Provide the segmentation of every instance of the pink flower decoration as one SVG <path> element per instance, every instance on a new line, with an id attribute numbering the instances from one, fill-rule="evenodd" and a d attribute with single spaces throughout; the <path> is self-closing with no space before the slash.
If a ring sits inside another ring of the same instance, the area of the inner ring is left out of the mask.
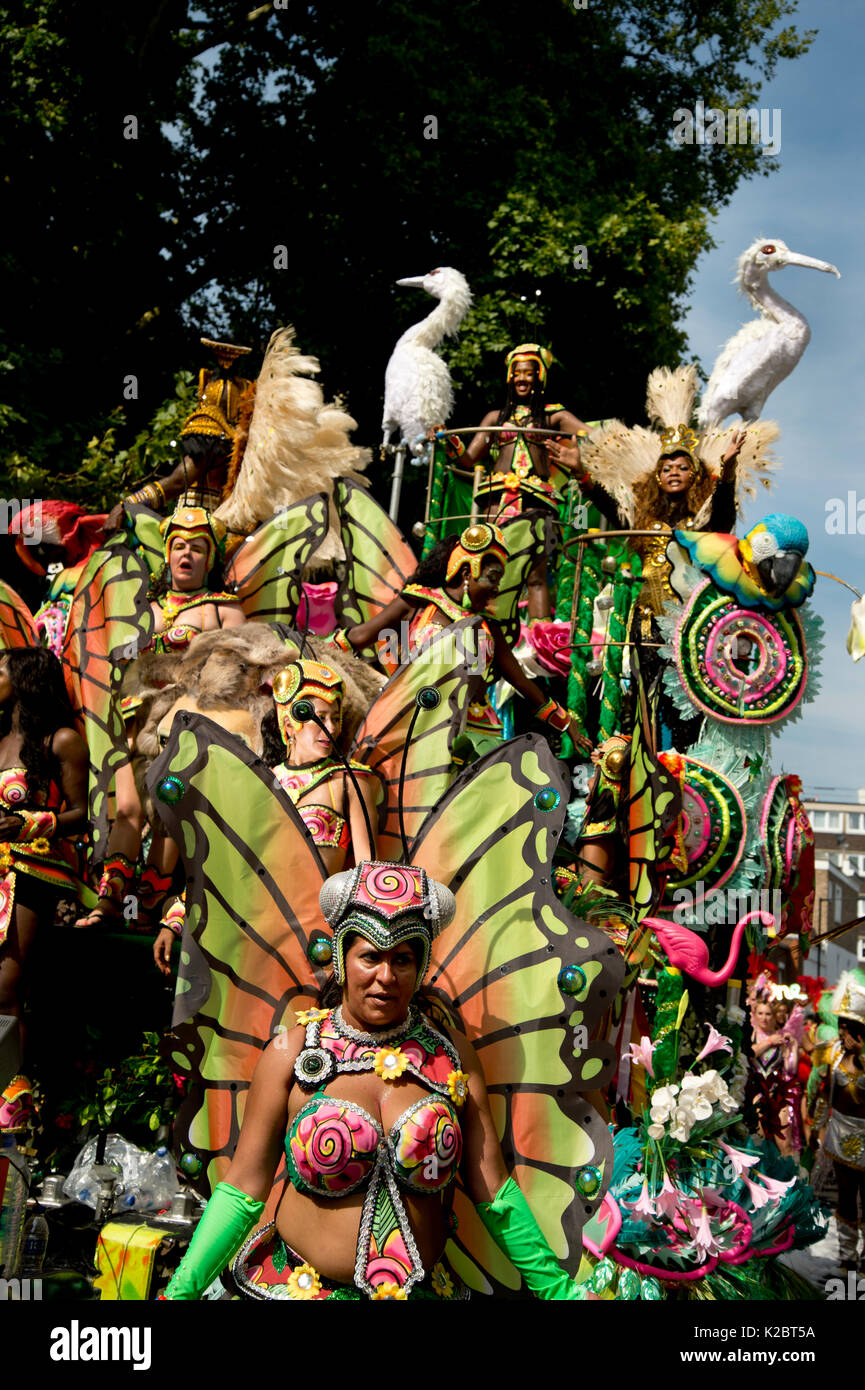
<path id="1" fill-rule="evenodd" d="M 656 1213 L 656 1209 L 654 1201 L 650 1198 L 648 1190 L 648 1181 L 644 1180 L 640 1196 L 636 1202 L 632 1205 L 632 1211 L 635 1215 L 644 1216 L 651 1219 Z"/>
<path id="2" fill-rule="evenodd" d="M 712 1024 L 705 1024 L 709 1029 L 709 1036 L 706 1043 L 696 1059 L 697 1063 L 716 1051 L 723 1051 L 732 1052 L 731 1040 L 717 1031 Z"/>
<path id="3" fill-rule="evenodd" d="M 553 674 L 567 676 L 570 670 L 569 624 L 562 621 L 539 621 L 522 630 L 522 635 L 532 647 L 539 663 Z"/>
<path id="4" fill-rule="evenodd" d="M 662 1188 L 655 1200 L 656 1210 L 662 1215 L 669 1217 L 675 1214 L 681 1205 L 682 1195 L 679 1191 L 670 1181 L 669 1177 L 665 1172 Z"/>
<path id="5" fill-rule="evenodd" d="M 654 1047 L 649 1037 L 643 1035 L 640 1040 L 639 1044 L 630 1044 L 629 1060 L 632 1064 L 642 1066 L 650 1077 L 654 1078 L 654 1072 L 652 1062 Z"/>
<path id="6" fill-rule="evenodd" d="M 721 1140 L 720 1146 L 730 1160 L 737 1177 L 746 1174 L 748 1169 L 760 1161 L 759 1155 L 752 1155 L 731 1147 Z"/>
<path id="7" fill-rule="evenodd" d="M 757 1210 L 767 1205 L 770 1199 L 770 1192 L 764 1187 L 751 1181 L 744 1172 L 741 1176 L 748 1189 L 751 1202 L 755 1210 Z"/>
<path id="8" fill-rule="evenodd" d="M 795 1183 L 796 1179 L 794 1178 L 785 1182 L 773 1179 L 761 1173 L 754 1176 L 759 1178 L 760 1182 L 767 1192 L 770 1200 L 779 1200 L 782 1195 Z"/>
<path id="9" fill-rule="evenodd" d="M 718 1247 L 710 1224 L 707 1210 L 703 1205 L 699 1220 L 694 1231 L 694 1241 L 697 1248 L 707 1254 L 718 1254 Z"/>

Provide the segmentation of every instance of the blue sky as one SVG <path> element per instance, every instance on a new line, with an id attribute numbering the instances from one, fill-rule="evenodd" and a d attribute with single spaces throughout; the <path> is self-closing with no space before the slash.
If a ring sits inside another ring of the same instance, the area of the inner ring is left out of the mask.
<path id="1" fill-rule="evenodd" d="M 765 414 L 779 422 L 782 433 L 776 452 L 782 464 L 775 489 L 750 505 L 741 532 L 771 509 L 799 516 L 808 526 L 811 544 L 808 557 L 815 568 L 833 572 L 865 592 L 865 535 L 827 535 L 826 502 L 856 489 L 865 509 L 865 339 L 861 327 L 865 304 L 865 151 L 861 142 L 865 123 L 865 0 L 800 0 L 797 24 L 820 31 L 808 56 L 782 65 L 779 75 L 761 91 L 760 105 L 782 110 L 780 169 L 776 174 L 744 183 L 712 226 L 717 248 L 701 259 L 686 323 L 693 355 L 709 371 L 721 346 L 754 312 L 731 284 L 738 255 L 757 237 L 780 238 L 793 250 L 836 264 L 843 279 L 791 266 L 770 277 L 775 289 L 806 315 L 812 330 L 812 340 L 794 372 L 770 395 Z M 775 771 L 799 772 L 807 789 L 829 799 L 829 787 L 844 796 L 865 785 L 865 660 L 854 666 L 845 649 L 852 595 L 829 579 L 819 579 L 811 602 L 825 620 L 826 638 L 820 694 L 799 720 L 774 740 L 772 760 Z"/>

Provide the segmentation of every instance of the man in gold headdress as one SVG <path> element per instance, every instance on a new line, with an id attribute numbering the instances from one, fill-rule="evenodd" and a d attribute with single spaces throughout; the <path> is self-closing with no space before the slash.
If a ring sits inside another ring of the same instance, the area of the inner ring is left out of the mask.
<path id="1" fill-rule="evenodd" d="M 166 479 L 148 482 L 124 500 L 129 503 L 140 503 L 156 511 L 166 511 L 172 503 L 215 510 L 223 499 L 230 457 L 236 434 L 242 401 L 251 392 L 252 382 L 237 374 L 237 360 L 250 352 L 249 348 L 202 338 L 201 345 L 212 350 L 218 364 L 217 369 L 201 368 L 199 375 L 199 391 L 197 405 L 184 424 L 180 434 L 182 460 Z M 123 504 L 121 501 L 108 515 L 105 531 L 115 530 L 121 523 Z"/>
<path id="2" fill-rule="evenodd" d="M 464 467 L 475 467 L 489 453 L 493 459 L 493 469 L 476 489 L 476 500 L 484 516 L 500 526 L 527 513 L 540 513 L 555 517 L 563 499 L 562 488 L 570 472 L 579 471 L 580 459 L 576 438 L 587 434 L 587 426 L 561 404 L 544 403 L 547 374 L 553 360 L 551 352 L 537 343 L 524 343 L 514 348 L 507 356 L 507 400 L 503 409 L 489 411 L 466 449 L 455 436 L 448 443 L 448 453 Z M 527 577 L 529 620 L 550 618 L 550 602 L 546 579 L 546 555 L 532 569 Z M 530 429 L 557 430 L 572 440 L 572 448 L 556 467 L 550 447 L 552 435 L 517 432 Z M 483 432 L 485 427 L 513 425 L 518 429 L 489 435 Z"/>

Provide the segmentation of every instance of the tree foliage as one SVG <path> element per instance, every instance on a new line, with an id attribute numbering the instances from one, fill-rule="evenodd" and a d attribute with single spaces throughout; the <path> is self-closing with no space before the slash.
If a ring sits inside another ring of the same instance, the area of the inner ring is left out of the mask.
<path id="1" fill-rule="evenodd" d="M 608 0 L 577 11 L 569 0 L 464 0 L 358 0 L 352 5 L 248 6 L 247 0 L 147 0 L 134 7 L 96 0 L 19 0 L 0 9 L 0 69 L 8 113 L 2 147 L 9 216 L 0 273 L 6 311 L 0 337 L 0 407 L 7 478 L 79 475 L 80 487 L 119 481 L 148 469 L 156 456 L 139 440 L 179 370 L 198 366 L 197 334 L 226 335 L 262 350 L 274 326 L 293 321 L 303 349 L 321 357 L 326 390 L 345 395 L 367 441 L 377 436 L 384 368 L 395 339 L 431 303 L 392 282 L 439 264 L 457 265 L 476 294 L 472 314 L 449 358 L 459 386 L 459 422 L 470 421 L 502 395 L 502 352 L 527 336 L 550 341 L 562 369 L 551 389 L 585 417 L 639 414 L 647 371 L 659 362 L 675 363 L 688 349 L 679 325 L 697 257 L 711 244 L 711 217 L 744 178 L 771 170 L 774 162 L 752 146 L 676 146 L 670 137 L 676 108 L 752 106 L 779 62 L 802 55 L 812 38 L 792 26 L 796 0 Z M 137 400 L 123 401 L 123 382 L 136 378 Z M 119 445 L 133 452 L 111 463 Z"/>

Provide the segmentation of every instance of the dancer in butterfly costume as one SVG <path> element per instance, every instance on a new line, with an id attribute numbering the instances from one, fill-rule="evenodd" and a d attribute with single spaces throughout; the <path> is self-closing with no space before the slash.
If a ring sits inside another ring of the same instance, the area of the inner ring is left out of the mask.
<path id="1" fill-rule="evenodd" d="M 6 652 L 0 660 L 0 1014 L 21 1018 L 21 993 L 30 951 L 37 931 L 51 925 L 59 896 L 65 891 L 76 892 L 79 868 L 72 837 L 86 825 L 87 748 L 74 728 L 74 716 L 65 694 L 60 666 L 53 654 L 38 648 L 21 648 Z M 25 1128 L 32 1090 L 28 1079 L 18 1075 L 0 1096 L 0 1130 Z"/>
<path id="2" fill-rule="evenodd" d="M 410 548 L 385 513 L 356 486 L 343 482 L 337 486 L 336 497 L 348 563 L 348 581 L 337 597 L 337 608 L 344 625 L 331 638 L 344 651 L 362 652 L 375 644 L 379 662 L 392 675 L 405 662 L 419 659 L 434 637 L 472 615 L 478 615 L 473 686 L 463 727 L 479 752 L 502 737 L 502 723 L 485 688 L 498 677 L 504 678 L 534 709 L 535 717 L 560 732 L 569 731 L 576 744 L 588 749 L 589 743 L 571 711 L 544 692 L 538 684 L 525 675 L 508 644 L 520 624 L 514 618 L 530 560 L 529 552 L 510 557 L 506 535 L 495 525 L 481 521 L 440 542 L 418 567 Z"/>
<path id="3" fill-rule="evenodd" d="M 409 863 L 364 865 L 329 882 L 319 904 L 325 869 L 294 808 L 262 764 L 199 716 L 180 716 L 150 779 L 161 813 L 184 847 L 190 907 L 189 947 L 201 962 L 197 1026 L 176 1026 L 169 1044 L 172 1064 L 191 1073 L 190 1094 L 175 1131 L 209 1161 L 211 1182 L 232 1168 L 201 1243 L 206 1249 L 168 1296 L 197 1297 L 258 1219 L 277 1166 L 288 1102 L 291 1106 L 288 1169 L 293 1188 L 275 1192 L 277 1230 L 245 1250 L 235 1277 L 252 1297 L 401 1297 L 461 1288 L 512 1297 L 533 1284 L 535 1263 L 548 1297 L 579 1297 L 545 1252 L 512 1185 L 498 1182 L 509 1168 L 568 1277 L 577 1273 L 581 1262 L 580 1227 L 597 1208 L 609 1175 L 609 1136 L 582 1093 L 603 1084 L 612 1067 L 612 1049 L 588 1039 L 622 979 L 620 959 L 601 933 L 570 916 L 554 896 L 549 866 L 566 807 L 566 780 L 545 741 L 528 734 L 461 773 L 407 845 Z M 357 1150 L 346 1171 L 333 1175 L 331 1235 L 321 1242 L 305 1235 L 303 1203 L 328 1191 L 328 1175 L 318 1173 L 331 1119 Z M 352 962 L 367 942 L 376 957 L 372 992 L 388 1017 L 352 994 Z M 388 1013 L 400 993 L 393 980 L 410 977 L 408 996 L 422 980 L 436 1017 Z M 348 1012 L 331 1011 L 323 965 L 333 958 L 335 980 L 348 990 Z M 230 1040 L 235 1054 L 212 1071 L 207 1052 L 218 1034 Z M 459 1225 L 447 1243 L 450 1268 L 434 1272 L 448 1236 L 443 1218 L 452 1201 Z M 278 1046 L 266 1044 L 300 1009 L 301 1027 Z M 238 1147 L 243 1114 L 262 1141 Z M 436 711 L 418 706 L 417 738 Z M 264 1053 L 259 1082 L 249 1089 L 255 1062 Z M 360 922 L 360 944 L 347 938 Z"/>
<path id="4" fill-rule="evenodd" d="M 208 588 L 205 581 L 211 570 L 215 580 L 224 552 L 225 527 L 203 508 L 182 505 L 166 520 L 136 501 L 125 504 L 125 532 L 110 539 L 106 548 L 136 570 L 139 580 L 137 629 L 127 630 L 125 645 L 115 650 L 115 660 L 151 650 L 161 655 L 183 653 L 202 632 L 237 626 L 247 620 L 291 626 L 301 600 L 301 572 L 327 532 L 327 500 L 324 494 L 313 494 L 260 526 L 234 552 L 220 577 L 221 589 Z M 106 848 L 97 904 L 80 925 L 97 925 L 102 918 L 118 918 L 134 877 L 144 817 L 131 776 L 121 768 L 123 798 Z M 150 860 L 146 887 L 148 910 L 157 910 L 170 885 L 167 863 Z M 123 739 L 122 719 L 109 687 L 106 702 L 116 740 Z M 110 589 L 106 596 L 107 613 L 114 619 L 116 602 Z"/>
<path id="5" fill-rule="evenodd" d="M 55 631 L 40 632 L 37 621 L 19 596 L 7 586 L 0 583 L 0 644 L 6 650 L 39 645 L 47 638 L 60 663 L 68 698 L 74 712 L 76 729 L 86 742 L 89 759 L 87 811 L 92 864 L 104 864 L 102 888 L 106 888 L 114 873 L 107 861 L 114 849 L 122 852 L 120 864 L 138 842 L 143 817 L 132 774 L 127 739 L 119 703 L 119 684 L 122 670 L 149 639 L 154 621 L 147 598 L 149 578 L 146 564 L 117 537 L 112 537 L 90 555 L 78 571 L 63 619 Z M 92 907 L 97 899 L 82 885 L 78 893 L 85 907 Z M 109 822 L 113 819 L 113 844 L 109 846 Z M 108 802 L 113 783 L 113 807 Z"/>
<path id="6" fill-rule="evenodd" d="M 298 659 L 277 672 L 272 681 L 273 710 L 261 720 L 262 754 L 273 770 L 275 780 L 296 807 L 330 874 L 375 853 L 376 804 L 381 794 L 376 776 L 361 763 L 352 761 L 350 774 L 333 752 L 342 732 L 345 681 L 333 667 L 314 660 Z M 181 939 L 186 920 L 185 894 L 171 903 L 162 919 L 153 950 L 155 963 L 162 973 L 170 975 L 170 956 L 173 938 Z M 294 715 L 295 705 L 304 713 L 307 704 L 311 717 L 301 720 Z"/>

